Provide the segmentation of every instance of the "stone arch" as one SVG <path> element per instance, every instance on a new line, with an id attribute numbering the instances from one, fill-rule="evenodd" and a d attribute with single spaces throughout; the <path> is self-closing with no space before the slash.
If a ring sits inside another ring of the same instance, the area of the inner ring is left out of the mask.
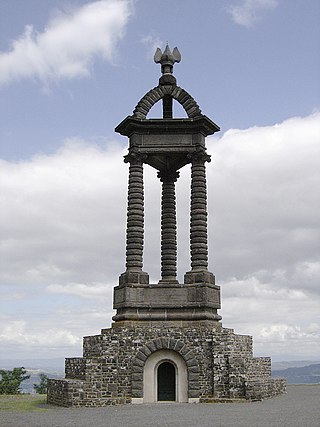
<path id="1" fill-rule="evenodd" d="M 178 102 L 179 102 L 186 112 L 188 118 L 193 118 L 197 117 L 202 116 L 201 110 L 196 102 L 192 96 L 187 92 L 183 89 L 178 86 L 170 85 L 161 86 L 159 85 L 148 92 L 143 96 L 136 106 L 133 112 L 133 116 L 140 119 L 146 119 L 146 117 L 151 108 L 160 100 L 166 96 L 170 96 Z"/>
<path id="2" fill-rule="evenodd" d="M 188 390 L 187 392 L 189 401 L 198 400 L 199 396 L 199 382 L 200 368 L 194 352 L 189 346 L 182 341 L 166 337 L 161 337 L 148 342 L 140 349 L 132 361 L 132 394 L 133 402 L 143 402 L 143 376 L 145 364 L 150 355 L 159 350 L 171 350 L 179 354 L 186 364 L 188 376 Z"/>
<path id="3" fill-rule="evenodd" d="M 143 373 L 143 403 L 151 403 L 160 401 L 158 393 L 158 385 L 159 377 L 158 379 L 159 368 L 163 363 L 168 363 L 174 368 L 175 396 L 174 402 L 184 403 L 188 402 L 188 371 L 186 363 L 182 356 L 177 351 L 166 349 L 154 351 L 148 358 L 145 363 Z"/>

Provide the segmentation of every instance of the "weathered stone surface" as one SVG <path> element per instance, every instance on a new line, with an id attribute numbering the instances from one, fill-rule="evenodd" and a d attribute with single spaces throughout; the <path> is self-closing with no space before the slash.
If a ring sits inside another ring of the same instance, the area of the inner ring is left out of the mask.
<path id="1" fill-rule="evenodd" d="M 136 357 L 142 361 L 142 362 L 146 362 L 145 361 L 147 358 L 146 354 L 142 351 L 140 351 L 138 352 Z"/>
<path id="2" fill-rule="evenodd" d="M 66 378 L 73 379 L 85 379 L 86 359 L 84 358 L 66 358 L 65 363 L 65 374 Z"/>
<path id="3" fill-rule="evenodd" d="M 95 343 L 95 354 L 99 355 L 89 359 L 83 358 L 68 359 L 68 370 L 70 374 L 70 359 L 75 363 L 77 359 L 83 366 L 86 361 L 85 377 L 80 380 L 73 379 L 55 380 L 50 380 L 48 395 L 48 402 L 62 406 L 103 406 L 113 404 L 131 403 L 131 398 L 143 398 L 143 371 L 146 360 L 146 350 L 152 354 L 156 351 L 165 349 L 175 351 L 183 357 L 186 363 L 188 371 L 188 398 L 197 398 L 204 399 L 213 397 L 217 399 L 232 398 L 241 398 L 249 400 L 260 400 L 285 392 L 285 381 L 272 379 L 270 373 L 270 358 L 253 358 L 252 353 L 252 340 L 251 336 L 237 335 L 230 329 L 220 328 L 216 329 L 199 327 L 185 328 L 174 327 L 166 328 L 151 328 L 138 326 L 134 328 L 118 327 L 103 330 L 103 335 L 91 337 L 91 342 Z"/>

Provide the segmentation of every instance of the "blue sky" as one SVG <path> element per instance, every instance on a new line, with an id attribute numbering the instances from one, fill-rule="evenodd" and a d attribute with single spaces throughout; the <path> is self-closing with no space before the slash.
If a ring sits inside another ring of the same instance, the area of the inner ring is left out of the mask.
<path id="1" fill-rule="evenodd" d="M 2 0 L 0 6 L 0 181 L 1 212 L 0 281 L 2 299 L 0 333 L 1 357 L 80 356 L 82 335 L 97 334 L 100 329 L 109 326 L 112 314 L 112 289 L 124 267 L 125 222 L 127 167 L 121 162 L 127 148 L 127 140 L 114 132 L 115 126 L 132 111 L 140 98 L 158 83 L 161 68 L 152 61 L 156 47 L 178 46 L 183 58 L 174 71 L 178 84 L 195 97 L 203 112 L 221 127 L 221 132 L 208 140 L 208 150 L 214 161 L 208 165 L 210 252 L 210 267 L 222 289 L 222 323 L 238 332 L 254 334 L 256 354 L 282 359 L 318 358 L 319 352 L 319 285 L 320 273 L 319 250 L 319 145 L 320 141 L 319 78 L 320 3 L 316 0 L 163 0 L 159 1 Z M 146 235 L 145 268 L 156 282 L 159 278 L 159 233 L 160 185 L 153 171 L 146 168 Z M 177 183 L 179 246 L 179 275 L 188 270 L 188 226 L 189 172 L 186 168 Z"/>

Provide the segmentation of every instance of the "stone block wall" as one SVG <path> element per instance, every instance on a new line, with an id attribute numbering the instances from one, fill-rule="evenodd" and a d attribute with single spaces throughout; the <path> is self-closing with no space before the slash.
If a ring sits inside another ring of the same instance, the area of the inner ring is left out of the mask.
<path id="1" fill-rule="evenodd" d="M 248 360 L 248 364 L 247 375 L 248 380 L 254 379 L 258 376 L 260 378 L 270 378 L 271 376 L 271 358 L 269 357 L 255 357 Z"/>
<path id="2" fill-rule="evenodd" d="M 265 378 L 261 379 L 249 380 L 246 385 L 246 392 L 245 397 L 249 400 L 262 400 L 286 393 L 286 380 L 279 378 L 277 379 Z"/>
<path id="3" fill-rule="evenodd" d="M 48 402 L 62 406 L 102 406 L 116 404 L 129 403 L 134 399 L 143 399 L 143 375 L 145 362 L 151 354 L 159 350 L 168 350 L 176 352 L 183 358 L 188 374 L 188 398 L 202 400 L 213 398 L 221 399 L 225 398 L 262 399 L 284 392 L 284 382 L 271 379 L 271 362 L 269 358 L 252 358 L 252 337 L 234 334 L 233 330 L 222 328 L 219 324 L 216 328 L 200 327 L 148 327 L 139 325 L 135 327 L 119 327 L 102 330 L 100 335 L 85 337 L 83 345 L 83 358 L 66 358 L 66 379 L 49 381 Z"/>
<path id="4" fill-rule="evenodd" d="M 48 392 L 51 393 L 51 398 L 48 398 L 48 403 L 51 403 L 60 406 L 68 407 L 73 406 L 82 406 L 81 403 L 83 401 L 84 395 L 83 388 L 84 390 L 85 382 L 78 380 L 72 380 L 66 379 L 62 380 L 52 379 L 48 379 Z"/>
<path id="5" fill-rule="evenodd" d="M 69 379 L 85 379 L 86 365 L 86 360 L 87 359 L 78 357 L 79 358 L 66 358 L 65 361 L 65 377 Z"/>

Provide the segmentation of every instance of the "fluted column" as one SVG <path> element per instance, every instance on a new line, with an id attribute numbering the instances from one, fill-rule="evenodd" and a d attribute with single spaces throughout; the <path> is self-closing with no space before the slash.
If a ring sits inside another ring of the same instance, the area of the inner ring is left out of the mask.
<path id="1" fill-rule="evenodd" d="M 125 156 L 125 162 L 130 163 L 129 170 L 128 196 L 127 215 L 126 244 L 126 267 L 127 271 L 142 271 L 143 261 L 144 226 L 144 196 L 143 173 L 143 162 L 141 156 L 133 153 Z"/>
<path id="2" fill-rule="evenodd" d="M 170 172 L 159 172 L 158 175 L 162 183 L 161 219 L 161 278 L 160 282 L 167 282 L 176 283 L 177 281 L 176 277 L 177 273 L 177 257 L 176 214 L 175 182 L 179 176 L 179 172 L 172 171 Z"/>
<path id="3" fill-rule="evenodd" d="M 207 231 L 207 198 L 205 162 L 210 160 L 210 156 L 203 152 L 194 154 L 192 157 L 191 176 L 191 207 L 190 230 L 190 240 L 191 262 L 191 266 L 192 270 L 207 270 L 208 266 L 208 254 Z"/>

